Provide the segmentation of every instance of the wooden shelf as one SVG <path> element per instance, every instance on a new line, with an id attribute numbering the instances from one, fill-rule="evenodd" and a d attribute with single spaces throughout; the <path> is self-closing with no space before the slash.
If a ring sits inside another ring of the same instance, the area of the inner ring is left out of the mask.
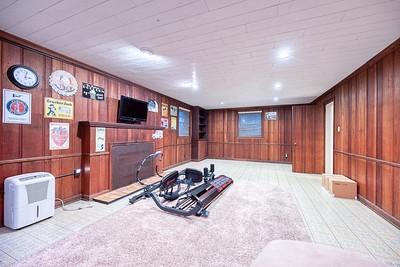
<path id="1" fill-rule="evenodd" d="M 164 127 L 158 127 L 145 125 L 135 124 L 115 123 L 108 122 L 88 121 L 80 121 L 79 124 L 80 127 L 98 127 L 109 128 L 126 129 L 130 129 L 149 130 L 164 130 Z"/>
<path id="2" fill-rule="evenodd" d="M 207 110 L 197 106 L 198 107 L 193 107 L 192 112 L 192 160 L 201 160 L 207 157 L 207 144 L 208 118 L 208 114 Z"/>

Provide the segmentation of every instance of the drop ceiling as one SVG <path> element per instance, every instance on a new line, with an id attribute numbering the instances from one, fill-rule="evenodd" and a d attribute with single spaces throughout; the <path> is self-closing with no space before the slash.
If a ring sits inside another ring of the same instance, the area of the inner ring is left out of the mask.
<path id="1" fill-rule="evenodd" d="M 400 0 L 300 0 L 294 1 L 282 0 L 121 0 L 0 0 L 0 29 L 104 70 L 118 76 L 191 104 L 211 108 L 307 103 L 316 98 L 395 40 L 400 37 Z M 280 83 L 282 88 L 276 89 L 276 83 Z"/>

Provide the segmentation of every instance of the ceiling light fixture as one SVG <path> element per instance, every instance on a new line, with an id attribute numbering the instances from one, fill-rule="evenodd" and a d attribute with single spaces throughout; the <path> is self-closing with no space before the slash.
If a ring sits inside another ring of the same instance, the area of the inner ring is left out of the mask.
<path id="1" fill-rule="evenodd" d="M 279 98 L 278 97 L 274 97 L 273 100 L 274 102 L 278 102 L 279 100 Z"/>
<path id="2" fill-rule="evenodd" d="M 282 83 L 278 82 L 277 81 L 274 85 L 274 89 L 276 90 L 280 90 L 282 87 Z"/>
<path id="3" fill-rule="evenodd" d="M 144 55 L 150 56 L 154 55 L 153 51 L 151 49 L 144 47 L 143 47 L 139 49 L 141 53 L 146 54 Z"/>
<path id="4" fill-rule="evenodd" d="M 224 105 L 224 102 L 222 101 L 221 100 L 220 105 Z"/>
<path id="5" fill-rule="evenodd" d="M 282 48 L 278 50 L 277 54 L 277 58 L 283 60 L 283 59 L 287 59 L 289 58 L 291 54 L 291 50 L 288 48 Z"/>
<path id="6" fill-rule="evenodd" d="M 188 81 L 183 81 L 181 84 L 182 87 L 187 87 L 185 88 L 192 87 L 192 83 Z"/>
<path id="7" fill-rule="evenodd" d="M 180 87 L 188 88 L 192 88 L 194 90 L 198 90 L 199 88 L 197 81 L 194 82 L 190 81 L 183 81 L 180 83 Z"/>

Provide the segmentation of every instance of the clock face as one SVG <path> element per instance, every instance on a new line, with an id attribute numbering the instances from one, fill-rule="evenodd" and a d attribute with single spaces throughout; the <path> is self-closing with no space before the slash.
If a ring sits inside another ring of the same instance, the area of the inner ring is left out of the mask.
<path id="1" fill-rule="evenodd" d="M 29 89 L 34 88 L 38 85 L 39 81 L 38 77 L 35 71 L 25 66 L 19 65 L 13 65 L 15 66 L 11 66 L 8 70 L 8 76 L 11 82 L 18 87 L 24 89 Z"/>

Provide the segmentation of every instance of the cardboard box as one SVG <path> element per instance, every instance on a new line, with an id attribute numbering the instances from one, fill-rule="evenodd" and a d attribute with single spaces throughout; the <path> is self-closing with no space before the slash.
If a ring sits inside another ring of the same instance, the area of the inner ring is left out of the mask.
<path id="1" fill-rule="evenodd" d="M 345 176 L 343 175 L 332 175 L 329 177 L 328 186 L 327 190 L 332 194 L 332 185 L 331 181 L 335 180 L 336 181 L 346 181 L 348 180 L 353 181 L 351 180 Z"/>
<path id="2" fill-rule="evenodd" d="M 321 183 L 322 187 L 328 190 L 329 180 L 329 175 L 327 174 L 322 174 L 322 179 Z"/>
<path id="3" fill-rule="evenodd" d="M 332 193 L 334 197 L 344 198 L 351 199 L 357 199 L 357 183 L 354 181 L 344 176 L 345 180 L 341 177 L 335 177 L 330 179 L 329 180 L 329 189 L 330 193 Z"/>
<path id="4" fill-rule="evenodd" d="M 322 174 L 322 187 L 323 187 L 328 191 L 330 191 L 329 186 L 329 182 L 332 177 L 332 179 L 335 178 L 341 178 L 341 177 L 345 179 L 346 177 L 342 175 L 332 174 Z"/>

